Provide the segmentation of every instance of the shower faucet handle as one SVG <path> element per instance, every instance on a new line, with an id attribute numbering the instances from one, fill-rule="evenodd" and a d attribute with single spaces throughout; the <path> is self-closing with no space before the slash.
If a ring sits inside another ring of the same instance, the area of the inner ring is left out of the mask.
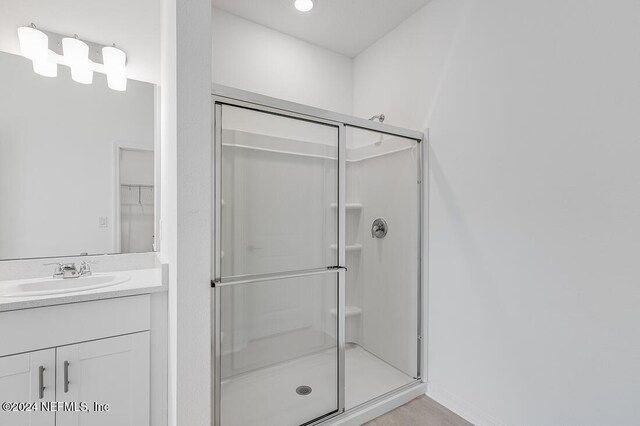
<path id="1" fill-rule="evenodd" d="M 388 225 L 385 219 L 381 218 L 378 218 L 373 221 L 371 229 L 371 238 L 384 238 L 388 231 Z"/>

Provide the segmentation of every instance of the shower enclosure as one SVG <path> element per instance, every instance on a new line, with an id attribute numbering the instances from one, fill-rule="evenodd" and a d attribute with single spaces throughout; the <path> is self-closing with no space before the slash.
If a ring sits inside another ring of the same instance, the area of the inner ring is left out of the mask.
<path id="1" fill-rule="evenodd" d="M 422 360 L 422 216 L 423 134 L 216 85 L 213 90 L 215 174 L 214 178 L 213 293 L 213 424 L 220 426 L 330 424 L 344 422 L 388 404 L 399 404 L 424 392 Z"/>

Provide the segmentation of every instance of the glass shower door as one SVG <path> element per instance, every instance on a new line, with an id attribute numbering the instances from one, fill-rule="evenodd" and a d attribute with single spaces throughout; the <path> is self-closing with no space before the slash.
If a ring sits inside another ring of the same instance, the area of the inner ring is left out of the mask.
<path id="1" fill-rule="evenodd" d="M 311 423 L 337 412 L 340 408 L 339 371 L 340 366 L 338 305 L 340 273 L 338 259 L 338 150 L 339 128 L 333 125 L 240 106 L 215 103 L 216 161 L 216 222 L 215 303 L 215 354 L 217 363 L 214 394 L 216 424 L 224 426 L 239 425 L 299 425 Z"/>
<path id="2" fill-rule="evenodd" d="M 377 397 L 414 383 L 421 378 L 420 363 L 421 337 L 421 236 L 422 150 L 418 140 L 381 132 L 347 126 L 346 161 L 346 265 L 347 269 L 345 303 L 348 314 L 345 320 L 346 409 L 357 407 Z"/>

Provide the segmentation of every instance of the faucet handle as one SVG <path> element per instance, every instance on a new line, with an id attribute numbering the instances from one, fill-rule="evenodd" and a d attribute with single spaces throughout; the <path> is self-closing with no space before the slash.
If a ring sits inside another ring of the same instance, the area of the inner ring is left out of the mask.
<path id="1" fill-rule="evenodd" d="M 89 262 L 82 260 L 84 261 L 81 261 L 79 270 L 78 270 L 80 275 L 84 276 L 88 276 L 92 275 L 91 266 L 90 268 L 90 263 L 96 263 L 94 262 Z"/>
<path id="2" fill-rule="evenodd" d="M 53 277 L 56 278 L 63 276 L 63 264 L 59 262 L 54 262 L 50 263 L 46 263 L 42 265 L 46 266 L 55 265 L 56 267 L 53 274 Z"/>
<path id="3" fill-rule="evenodd" d="M 386 220 L 382 218 L 378 218 L 373 221 L 371 228 L 371 238 L 384 238 L 388 231 L 388 226 Z"/>

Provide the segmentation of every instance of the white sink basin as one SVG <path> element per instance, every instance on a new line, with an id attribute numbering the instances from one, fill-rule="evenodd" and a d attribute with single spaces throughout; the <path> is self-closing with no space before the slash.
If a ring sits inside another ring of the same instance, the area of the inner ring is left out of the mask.
<path id="1" fill-rule="evenodd" d="M 76 278 L 47 278 L 16 280 L 0 285 L 0 297 L 24 297 L 86 291 L 120 284 L 130 279 L 129 275 L 120 273 L 94 273 L 94 275 Z"/>

